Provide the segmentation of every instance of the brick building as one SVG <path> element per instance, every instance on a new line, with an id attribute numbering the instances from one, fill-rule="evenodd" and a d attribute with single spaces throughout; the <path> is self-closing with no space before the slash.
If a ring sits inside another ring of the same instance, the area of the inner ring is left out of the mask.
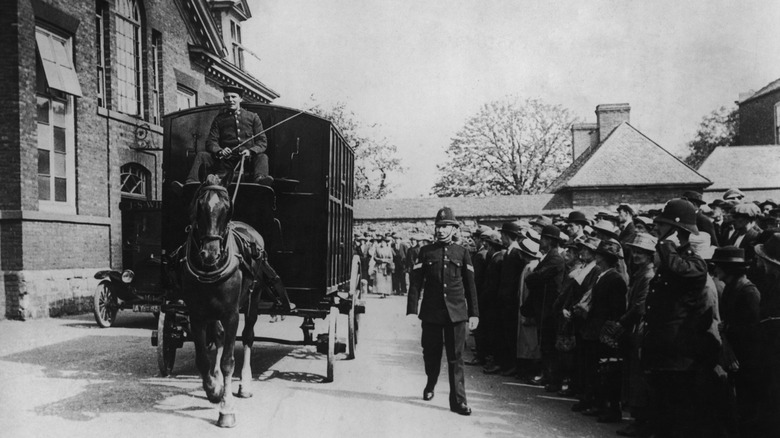
<path id="1" fill-rule="evenodd" d="M 750 201 L 762 201 L 768 199 L 780 200 L 780 78 L 758 90 L 740 94 L 738 105 L 739 122 L 738 145 L 732 146 L 721 146 L 714 149 L 700 167 L 698 171 L 713 181 L 713 185 L 705 189 L 705 201 L 721 198 L 724 192 L 731 188 L 739 188 Z"/>
<path id="2" fill-rule="evenodd" d="M 702 191 L 713 182 L 687 165 L 629 124 L 631 107 L 627 104 L 603 104 L 596 107 L 597 123 L 574 124 L 571 129 L 573 162 L 551 185 L 546 194 L 489 197 L 485 198 L 436 198 L 401 200 L 355 200 L 355 218 L 361 232 L 369 227 L 379 230 L 390 229 L 433 229 L 432 219 L 440 207 L 446 205 L 453 208 L 457 217 L 467 224 L 477 223 L 495 225 L 518 218 L 527 218 L 541 214 L 553 216 L 564 215 L 574 209 L 583 211 L 592 217 L 598 210 L 615 210 L 620 203 L 630 203 L 640 210 L 661 208 L 665 202 L 689 190 Z"/>
<path id="3" fill-rule="evenodd" d="M 241 39 L 241 25 L 252 16 L 246 1 L 194 0 L 10 0 L 0 15 L 0 57 L 5 60 L 0 66 L 0 149 L 3 159 L 0 165 L 0 307 L 9 318 L 41 317 L 90 308 L 97 269 L 122 268 L 123 234 L 123 201 L 159 202 L 162 182 L 161 168 L 162 114 L 193 106 L 221 102 L 221 84 L 243 87 L 246 101 L 270 102 L 279 95 L 244 70 L 244 49 Z"/>
<path id="4" fill-rule="evenodd" d="M 737 102 L 738 108 L 740 132 L 738 137 L 740 145 L 775 145 L 780 144 L 780 78 L 754 92 L 741 93 L 740 98 Z"/>

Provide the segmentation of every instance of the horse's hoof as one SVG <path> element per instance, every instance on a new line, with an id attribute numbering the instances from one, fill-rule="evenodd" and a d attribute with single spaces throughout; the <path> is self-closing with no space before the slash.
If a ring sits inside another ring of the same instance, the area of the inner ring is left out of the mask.
<path id="1" fill-rule="evenodd" d="M 235 414 L 224 414 L 220 413 L 218 421 L 217 426 L 224 428 L 230 428 L 235 427 L 236 423 Z"/>
<path id="2" fill-rule="evenodd" d="M 251 398 L 253 395 L 252 391 L 246 390 L 242 389 L 244 388 L 240 388 L 238 392 L 234 395 L 237 396 L 235 397 L 247 399 L 245 398 Z"/>

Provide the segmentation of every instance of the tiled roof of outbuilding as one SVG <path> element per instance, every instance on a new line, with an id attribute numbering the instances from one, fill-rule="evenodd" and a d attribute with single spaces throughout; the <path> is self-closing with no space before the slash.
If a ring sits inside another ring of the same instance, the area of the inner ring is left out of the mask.
<path id="1" fill-rule="evenodd" d="M 738 188 L 743 190 L 775 188 L 780 188 L 780 145 L 759 145 L 755 146 L 717 147 L 704 162 L 698 171 L 713 181 L 713 185 L 707 188 L 708 191 L 726 190 L 730 188 Z"/>
<path id="2" fill-rule="evenodd" d="M 628 123 L 623 122 L 614 129 L 604 141 L 587 149 L 559 177 L 547 190 L 552 193 L 562 189 L 597 187 L 688 185 L 703 187 L 711 184 L 709 180 L 688 166 Z"/>
<path id="3" fill-rule="evenodd" d="M 741 104 L 745 102 L 770 93 L 775 91 L 780 90 L 780 79 L 777 79 L 759 90 L 748 97 L 741 100 L 738 104 Z"/>
<path id="4" fill-rule="evenodd" d="M 552 199 L 554 195 L 550 194 L 528 195 L 481 197 L 447 197 L 367 200 L 361 199 L 355 200 L 354 218 L 358 220 L 366 220 L 377 219 L 394 220 L 411 219 L 420 220 L 433 219 L 440 208 L 446 206 L 452 208 L 456 217 L 494 217 L 527 216 L 539 214 Z"/>

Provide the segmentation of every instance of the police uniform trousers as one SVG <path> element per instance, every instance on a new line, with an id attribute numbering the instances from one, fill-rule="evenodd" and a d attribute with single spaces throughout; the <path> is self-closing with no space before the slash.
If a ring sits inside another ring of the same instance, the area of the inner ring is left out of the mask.
<path id="1" fill-rule="evenodd" d="M 449 401 L 450 407 L 454 407 L 462 403 L 466 403 L 465 381 L 464 370 L 463 353 L 467 332 L 467 321 L 442 324 L 431 323 L 422 321 L 422 336 L 421 341 L 425 366 L 425 370 L 428 381 L 426 388 L 432 390 L 438 379 L 441 365 L 442 349 L 446 350 L 450 391 Z"/>
<path id="2" fill-rule="evenodd" d="M 206 174 L 215 174 L 222 178 L 228 173 L 233 171 L 239 162 L 240 156 L 234 156 L 224 159 L 216 159 L 210 152 L 202 151 L 196 154 L 195 159 L 185 183 L 198 183 L 205 179 L 200 177 L 200 169 L 204 166 Z M 269 176 L 269 166 L 268 155 L 261 153 L 250 157 L 249 161 L 245 163 L 244 173 L 250 177 L 246 179 L 241 178 L 245 182 L 254 182 L 255 178 Z M 238 177 L 236 173 L 233 177 Z"/>

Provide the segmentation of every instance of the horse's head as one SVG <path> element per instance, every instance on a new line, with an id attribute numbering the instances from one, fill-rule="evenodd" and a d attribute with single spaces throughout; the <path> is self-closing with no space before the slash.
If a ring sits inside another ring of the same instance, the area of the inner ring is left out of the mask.
<path id="1" fill-rule="evenodd" d="M 197 254 L 200 258 L 201 263 L 205 266 L 216 266 L 226 253 L 225 247 L 229 233 L 228 226 L 231 215 L 231 201 L 224 181 L 220 181 L 216 175 L 209 175 L 198 190 L 192 202 L 190 211 L 192 227 L 192 237 L 197 245 L 198 250 Z"/>

